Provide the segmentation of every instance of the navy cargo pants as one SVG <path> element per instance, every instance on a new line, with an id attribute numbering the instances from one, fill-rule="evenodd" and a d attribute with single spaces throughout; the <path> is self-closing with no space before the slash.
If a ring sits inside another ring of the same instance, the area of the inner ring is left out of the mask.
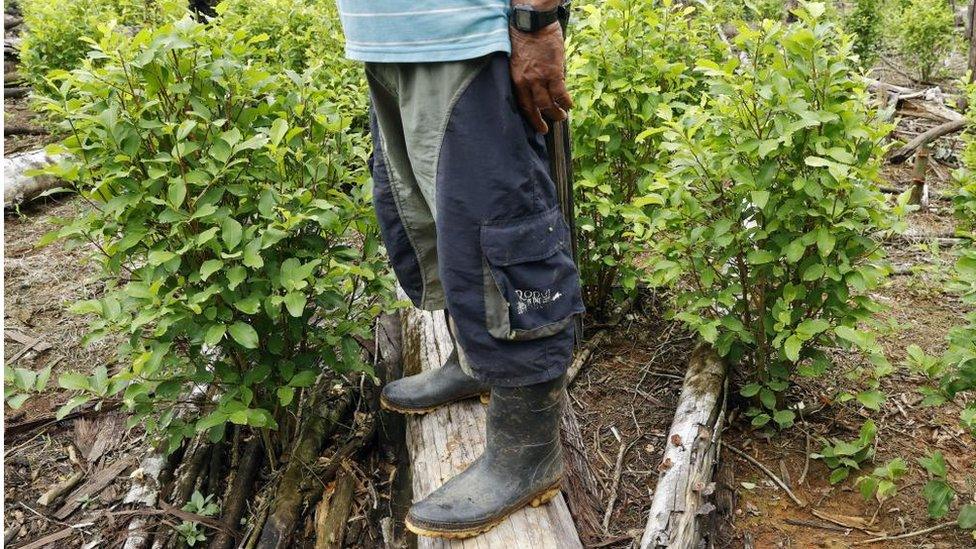
<path id="1" fill-rule="evenodd" d="M 516 107 L 506 55 L 498 53 L 472 60 L 435 63 L 373 63 L 366 66 L 373 108 L 374 156 L 373 160 L 374 202 L 389 257 L 402 288 L 417 307 L 428 310 L 448 309 L 462 365 L 468 374 L 492 385 L 517 386 L 544 382 L 564 374 L 571 360 L 574 340 L 573 316 L 583 311 L 578 273 L 572 257 L 569 229 L 558 208 L 554 182 L 550 176 L 544 139 L 526 123 Z"/>

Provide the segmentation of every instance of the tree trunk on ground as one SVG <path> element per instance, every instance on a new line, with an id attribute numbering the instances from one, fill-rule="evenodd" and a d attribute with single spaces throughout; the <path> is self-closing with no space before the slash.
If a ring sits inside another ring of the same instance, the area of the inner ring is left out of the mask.
<path id="1" fill-rule="evenodd" d="M 658 468 L 661 472 L 654 494 L 646 527 L 640 545 L 641 549 L 664 547 L 685 549 L 697 547 L 707 527 L 702 518 L 714 510 L 714 505 L 708 501 L 714 489 L 712 478 L 719 451 L 721 430 L 724 419 L 724 403 L 727 371 L 725 363 L 710 346 L 701 343 L 691 355 L 661 464 Z"/>
<path id="2" fill-rule="evenodd" d="M 963 119 L 950 121 L 934 127 L 920 134 L 890 155 L 889 161 L 894 164 L 900 164 L 907 160 L 916 150 L 939 138 L 952 133 L 963 130 L 967 124 L 967 120 Z"/>
<path id="3" fill-rule="evenodd" d="M 414 499 L 420 500 L 468 465 L 484 450 L 486 413 L 480 401 L 474 400 L 445 406 L 423 416 L 407 418 L 407 445 L 410 452 Z M 535 508 L 528 507 L 516 512 L 496 527 L 475 539 L 479 547 L 530 548 L 557 547 L 561 549 L 581 548 L 582 545 L 563 496 L 559 495 L 548 504 Z M 443 315 L 411 309 L 403 312 L 403 355 L 405 372 L 434 369 L 440 367 L 451 352 L 452 344 Z M 418 549 L 471 547 L 469 543 L 420 536 L 417 543 Z"/>
<path id="4" fill-rule="evenodd" d="M 286 547 L 289 541 L 298 518 L 304 493 L 301 488 L 305 477 L 316 462 L 323 441 L 329 437 L 349 409 L 352 403 L 351 389 L 336 398 L 330 398 L 329 394 L 332 380 L 323 375 L 313 390 L 313 397 L 307 412 L 305 424 L 293 449 L 276 490 L 271 510 L 260 536 L 259 546 L 264 549 Z"/>
<path id="5" fill-rule="evenodd" d="M 232 532 L 237 532 L 240 520 L 254 490 L 255 479 L 264 456 L 262 440 L 255 434 L 246 446 L 234 477 L 225 494 L 222 505 L 221 522 Z M 226 531 L 220 531 L 212 543 L 209 549 L 229 549 L 234 546 L 236 540 L 234 536 Z"/>
<path id="6" fill-rule="evenodd" d="M 37 197 L 46 191 L 57 187 L 63 183 L 59 180 L 49 175 L 32 176 L 26 175 L 27 171 L 46 167 L 58 161 L 59 157 L 49 155 L 42 149 L 10 155 L 3 159 L 4 167 L 4 208 L 14 207 L 27 200 Z"/>
<path id="7" fill-rule="evenodd" d="M 355 490 L 355 478 L 350 474 L 343 474 L 327 487 L 315 514 L 315 549 L 342 549 L 344 540 L 346 525 L 352 506 L 352 502 Z"/>

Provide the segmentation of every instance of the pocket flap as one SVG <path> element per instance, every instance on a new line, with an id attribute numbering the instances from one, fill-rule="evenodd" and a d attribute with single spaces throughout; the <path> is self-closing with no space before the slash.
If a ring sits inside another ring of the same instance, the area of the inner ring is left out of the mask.
<path id="1" fill-rule="evenodd" d="M 481 242 L 485 257 L 491 263 L 497 266 L 504 266 L 544 259 L 556 253 L 560 248 L 568 243 L 569 231 L 558 207 L 541 214 L 529 217 L 489 222 L 482 225 Z"/>

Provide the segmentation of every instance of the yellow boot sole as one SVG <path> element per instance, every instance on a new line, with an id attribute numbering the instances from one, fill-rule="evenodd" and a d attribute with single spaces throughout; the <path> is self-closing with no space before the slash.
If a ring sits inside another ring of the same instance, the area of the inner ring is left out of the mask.
<path id="1" fill-rule="evenodd" d="M 512 514 L 526 506 L 537 507 L 547 503 L 560 493 L 560 482 L 529 498 L 523 503 L 518 504 L 495 519 L 488 523 L 464 530 L 438 530 L 420 527 L 412 523 L 408 517 L 404 520 L 407 529 L 417 535 L 447 539 L 464 539 L 474 537 L 486 533 L 505 520 Z"/>

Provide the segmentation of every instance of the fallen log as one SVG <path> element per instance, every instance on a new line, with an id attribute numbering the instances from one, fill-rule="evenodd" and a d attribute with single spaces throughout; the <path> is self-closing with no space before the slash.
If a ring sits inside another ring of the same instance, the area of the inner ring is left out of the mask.
<path id="1" fill-rule="evenodd" d="M 122 503 L 132 505 L 138 504 L 150 508 L 156 506 L 159 494 L 159 480 L 167 463 L 166 455 L 152 449 L 140 462 L 139 467 L 133 476 L 133 482 Z M 149 544 L 151 540 L 151 533 L 147 531 L 147 520 L 145 515 L 136 515 L 129 523 L 127 527 L 127 537 L 121 549 L 141 549 Z"/>
<path id="2" fill-rule="evenodd" d="M 670 428 L 649 515 L 640 545 L 641 549 L 656 547 L 683 548 L 698 547 L 707 526 L 703 518 L 715 509 L 709 500 L 714 487 L 712 479 L 719 452 L 721 430 L 724 419 L 724 404 L 727 385 L 725 363 L 710 346 L 701 343 L 691 354 L 673 421 Z"/>
<path id="3" fill-rule="evenodd" d="M 410 457 L 414 502 L 422 499 L 450 478 L 459 473 L 482 453 L 485 443 L 485 427 L 486 413 L 483 405 L 476 400 L 445 406 L 423 416 L 407 418 L 407 446 Z M 490 531 L 470 541 L 418 537 L 418 549 L 476 547 L 581 548 L 582 544 L 563 496 L 560 494 L 548 504 L 535 508 L 528 507 L 518 511 Z M 443 314 L 410 309 L 402 313 L 404 371 L 409 373 L 439 368 L 451 352 L 452 344 Z"/>
<path id="4" fill-rule="evenodd" d="M 30 91 L 30 87 L 4 87 L 4 97 L 9 99 L 18 98 L 24 97 L 28 95 Z M 5 133 L 9 133 L 9 129 L 5 128 Z"/>
<path id="5" fill-rule="evenodd" d="M 315 549 L 341 549 L 344 541 L 346 524 L 352 508 L 352 502 L 355 490 L 355 478 L 348 473 L 341 476 L 328 486 L 323 493 L 322 499 L 316 510 L 315 525 Z"/>
<path id="6" fill-rule="evenodd" d="M 332 433 L 347 413 L 352 403 L 352 390 L 347 390 L 336 398 L 329 393 L 334 382 L 329 376 L 321 375 L 313 391 L 313 395 L 306 415 L 307 419 L 292 451 L 275 493 L 270 512 L 261 532 L 259 546 L 263 548 L 277 548 L 287 546 L 298 518 L 303 496 L 302 484 L 308 472 L 316 461 L 322 444 Z"/>
<path id="7" fill-rule="evenodd" d="M 967 119 L 960 119 L 947 122 L 934 127 L 922 133 L 898 149 L 890 155 L 889 161 L 894 164 L 900 164 L 904 162 L 919 148 L 939 138 L 964 129 L 967 125 Z"/>
<path id="8" fill-rule="evenodd" d="M 230 549 L 234 544 L 236 537 L 230 532 L 236 532 L 241 518 L 255 486 L 255 479 L 263 458 L 263 444 L 260 436 L 254 435 L 247 444 L 239 463 L 238 469 L 232 481 L 229 483 L 223 499 L 221 522 L 227 530 L 221 530 L 210 546 L 213 549 Z"/>
<path id="9" fill-rule="evenodd" d="M 4 158 L 4 208 L 14 207 L 25 201 L 36 197 L 47 191 L 58 187 L 62 182 L 53 176 L 47 175 L 32 176 L 25 173 L 29 171 L 46 167 L 58 161 L 60 157 L 49 155 L 42 149 L 10 155 Z"/>

